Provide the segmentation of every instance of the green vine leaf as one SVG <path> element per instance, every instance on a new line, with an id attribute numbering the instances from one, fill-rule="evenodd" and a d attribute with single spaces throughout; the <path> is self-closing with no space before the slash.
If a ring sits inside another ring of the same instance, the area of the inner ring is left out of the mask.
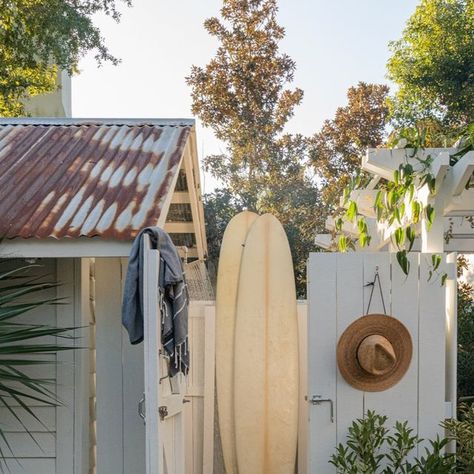
<path id="1" fill-rule="evenodd" d="M 427 222 L 427 228 L 429 231 L 434 221 L 435 215 L 435 209 L 429 204 L 428 204 L 425 209 L 425 214 Z"/>
<path id="2" fill-rule="evenodd" d="M 446 282 L 448 275 L 449 274 L 445 273 L 441 276 L 441 286 L 444 286 Z"/>
<path id="3" fill-rule="evenodd" d="M 414 224 L 416 224 L 418 223 L 420 219 L 421 209 L 421 204 L 417 201 L 413 201 L 412 204 L 412 219 Z"/>
<path id="4" fill-rule="evenodd" d="M 394 234 L 397 247 L 400 248 L 403 244 L 405 240 L 405 230 L 401 227 L 399 227 L 395 230 Z"/>
<path id="5" fill-rule="evenodd" d="M 412 248 L 416 237 L 414 229 L 410 226 L 408 227 L 407 227 L 405 231 L 406 237 L 409 243 L 408 252 L 410 252 Z"/>
<path id="6" fill-rule="evenodd" d="M 346 212 L 346 216 L 349 221 L 352 222 L 353 222 L 357 215 L 357 206 L 356 202 L 352 200 L 351 202 L 350 200 L 349 206 Z"/>
<path id="7" fill-rule="evenodd" d="M 342 252 L 346 252 L 347 250 L 347 237 L 343 235 L 340 235 L 339 237 L 338 244 L 339 250 Z"/>
<path id="8" fill-rule="evenodd" d="M 410 264 L 410 263 L 407 257 L 407 251 L 405 250 L 400 250 L 402 251 L 398 251 L 396 255 L 397 261 L 399 264 L 403 272 L 407 275 L 409 274 Z"/>
<path id="9" fill-rule="evenodd" d="M 432 255 L 432 259 L 433 271 L 436 271 L 441 263 L 441 256 L 437 254 L 436 255 Z"/>

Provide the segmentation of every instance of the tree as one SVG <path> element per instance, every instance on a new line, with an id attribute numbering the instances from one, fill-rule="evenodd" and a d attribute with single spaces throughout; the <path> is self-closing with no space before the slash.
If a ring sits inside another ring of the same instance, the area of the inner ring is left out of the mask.
<path id="1" fill-rule="evenodd" d="M 299 295 L 304 295 L 306 258 L 310 250 L 315 250 L 314 241 L 315 228 L 320 215 L 317 211 L 318 190 L 309 172 L 307 139 L 300 136 L 282 135 L 286 123 L 293 114 L 294 109 L 302 100 L 303 92 L 298 89 L 291 90 L 286 87 L 293 79 L 296 64 L 289 56 L 279 51 L 279 42 L 284 36 L 284 29 L 276 22 L 277 8 L 276 0 L 224 0 L 221 12 L 222 19 L 210 18 L 204 23 L 207 31 L 218 39 L 220 44 L 215 57 L 204 68 L 193 66 L 186 80 L 192 89 L 192 111 L 227 145 L 225 154 L 205 157 L 205 168 L 223 183 L 223 187 L 206 198 L 206 218 L 211 261 L 217 258 L 224 229 L 231 217 L 244 208 L 260 213 L 271 212 L 282 222 L 288 235 L 295 265 L 295 273 Z"/>
<path id="2" fill-rule="evenodd" d="M 293 259 L 296 283 L 297 296 L 304 298 L 306 294 L 306 263 L 309 253 L 318 250 L 314 242 L 316 232 L 324 230 L 325 211 L 316 181 L 311 173 L 308 154 L 308 139 L 300 135 L 285 135 L 277 141 L 273 158 L 268 164 L 268 173 L 266 182 L 262 183 L 263 192 L 260 197 L 257 209 L 259 213 L 271 213 L 279 219 L 285 229 L 289 242 Z"/>
<path id="3" fill-rule="evenodd" d="M 285 135 L 278 140 L 273 149 L 272 159 L 267 164 L 267 174 L 258 181 L 259 196 L 255 209 L 259 214 L 271 213 L 279 219 L 287 234 L 293 258 L 297 293 L 300 298 L 306 295 L 306 261 L 310 252 L 317 250 L 314 241 L 316 231 L 324 228 L 325 211 L 319 197 L 319 190 L 313 177 L 309 174 L 307 138 L 300 135 Z M 234 215 L 245 208 L 240 195 L 227 188 L 222 188 L 205 197 L 206 226 L 209 252 L 208 260 L 212 278 L 215 276 L 222 237 L 227 224 Z"/>
<path id="4" fill-rule="evenodd" d="M 206 232 L 208 247 L 208 267 L 211 277 L 212 282 L 215 283 L 217 268 L 223 235 L 228 223 L 236 213 L 240 212 L 244 209 L 240 200 L 233 195 L 227 188 L 222 188 L 204 196 L 204 207 L 206 228 Z"/>
<path id="5" fill-rule="evenodd" d="M 300 89 L 290 90 L 285 87 L 293 78 L 295 63 L 288 55 L 280 53 L 278 43 L 284 36 L 284 29 L 276 22 L 277 8 L 276 0 L 224 0 L 220 19 L 214 17 L 207 20 L 204 25 L 209 34 L 217 38 L 220 45 L 214 58 L 204 68 L 193 66 L 190 74 L 186 79 L 192 90 L 192 112 L 200 118 L 205 126 L 211 127 L 218 138 L 227 144 L 227 154 L 206 157 L 205 164 L 212 174 L 221 180 L 228 188 L 242 196 L 245 206 L 255 208 L 258 193 L 254 185 L 256 179 L 266 172 L 265 165 L 273 151 L 274 141 L 292 115 L 295 106 L 301 102 L 303 93 Z"/>
<path id="6" fill-rule="evenodd" d="M 348 102 L 346 106 L 338 108 L 333 119 L 325 121 L 320 131 L 313 136 L 311 142 L 311 161 L 321 181 L 325 200 L 328 205 L 336 204 L 350 178 L 357 174 L 360 170 L 361 158 L 369 147 L 375 147 L 381 145 L 386 137 L 387 118 L 389 110 L 386 101 L 389 91 L 389 86 L 360 82 L 357 86 L 349 88 L 347 94 Z"/>
<path id="7" fill-rule="evenodd" d="M 92 15 L 102 12 L 119 21 L 120 15 L 116 8 L 116 0 L 0 0 L 0 116 L 17 116 L 24 113 L 22 99 L 42 93 L 55 91 L 58 70 L 65 70 L 71 74 L 77 71 L 77 65 L 80 58 L 89 51 L 95 51 L 98 64 L 108 60 L 115 64 L 119 61 L 108 50 L 98 28 L 93 24 Z M 129 6 L 131 0 L 120 0 Z"/>
<path id="8" fill-rule="evenodd" d="M 474 358 L 474 289 L 472 285 L 464 281 L 459 280 L 462 275 L 469 267 L 469 261 L 462 255 L 457 260 L 458 276 L 458 375 L 458 397 L 474 397 L 474 374 L 473 370 Z"/>
<path id="9" fill-rule="evenodd" d="M 399 89 L 392 103 L 392 117 L 398 125 L 412 124 L 422 119 L 430 118 L 439 120 L 450 126 L 466 125 L 474 120 L 474 0 L 422 0 L 408 21 L 401 39 L 391 43 L 392 56 L 388 62 L 388 77 L 398 85 Z"/>

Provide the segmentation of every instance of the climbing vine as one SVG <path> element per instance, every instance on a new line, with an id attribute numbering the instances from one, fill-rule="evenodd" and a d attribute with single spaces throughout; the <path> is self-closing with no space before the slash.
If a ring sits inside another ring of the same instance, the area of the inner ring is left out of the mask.
<path id="1" fill-rule="evenodd" d="M 416 238 L 417 226 L 424 216 L 428 232 L 437 216 L 430 200 L 437 193 L 437 182 L 432 170 L 433 157 L 429 154 L 421 159 L 419 151 L 425 149 L 426 137 L 424 132 L 411 129 L 405 129 L 392 139 L 390 146 L 407 149 L 405 160 L 393 173 L 391 180 L 382 180 L 378 185 L 373 207 L 376 222 L 387 226 L 391 231 L 391 239 L 397 250 L 396 254 L 397 262 L 407 276 L 411 268 L 408 254 L 412 249 Z M 359 175 L 352 179 L 343 192 L 341 207 L 337 209 L 333 216 L 335 225 L 333 236 L 337 241 L 337 245 L 340 251 L 344 252 L 355 248 L 356 241 L 363 248 L 369 246 L 372 238 L 367 223 L 366 217 L 358 212 L 357 202 L 351 198 L 352 191 L 365 188 L 369 178 L 365 175 Z M 465 153 L 474 149 L 474 124 L 470 124 L 463 131 L 457 142 L 456 151 L 450 157 L 450 165 L 454 165 Z M 429 281 L 435 276 L 439 278 L 443 286 L 448 274 L 440 272 L 441 255 L 433 254 L 431 261 L 431 267 L 429 273 Z M 351 223 L 356 229 L 357 238 L 351 238 L 342 232 L 345 222 Z M 419 198 L 424 187 L 425 199 Z M 465 187 L 473 186 L 472 178 Z"/>

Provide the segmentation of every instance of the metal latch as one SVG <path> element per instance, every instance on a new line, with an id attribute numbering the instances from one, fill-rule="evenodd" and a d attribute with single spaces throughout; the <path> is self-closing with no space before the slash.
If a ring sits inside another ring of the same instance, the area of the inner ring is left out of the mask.
<path id="1" fill-rule="evenodd" d="M 323 399 L 321 395 L 313 395 L 311 399 L 309 399 L 309 401 L 307 396 L 305 397 L 307 401 L 313 405 L 320 405 L 320 404 L 325 402 L 330 403 L 330 417 L 331 423 L 334 423 L 334 404 L 332 399 L 327 398 Z"/>
<path id="2" fill-rule="evenodd" d="M 158 412 L 159 410 L 159 415 L 162 422 L 168 415 L 168 410 L 167 406 L 160 406 Z"/>
<path id="3" fill-rule="evenodd" d="M 143 394 L 142 398 L 139 400 L 138 405 L 138 413 L 139 415 L 142 419 L 145 424 L 146 424 L 145 404 L 145 394 Z"/>

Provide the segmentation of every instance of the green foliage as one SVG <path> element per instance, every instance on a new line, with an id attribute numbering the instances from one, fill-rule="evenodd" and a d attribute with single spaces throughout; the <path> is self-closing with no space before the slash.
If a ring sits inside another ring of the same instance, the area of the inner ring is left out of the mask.
<path id="1" fill-rule="evenodd" d="M 70 328 L 51 327 L 47 325 L 22 322 L 21 316 L 38 307 L 58 304 L 62 302 L 49 294 L 57 288 L 58 284 L 34 275 L 37 265 L 16 266 L 6 259 L 0 259 L 0 402 L 28 433 L 28 430 L 14 405 L 18 405 L 42 424 L 38 416 L 28 403 L 38 401 L 53 406 L 58 404 L 55 394 L 50 388 L 50 380 L 34 378 L 25 369 L 36 367 L 40 365 L 55 363 L 40 356 L 54 353 L 71 349 L 73 347 L 56 342 L 58 338 L 71 339 Z M 15 455 L 14 446 L 10 446 L 7 434 L 0 427 L 0 437 L 5 443 L 8 450 L 0 450 L 0 457 Z M 35 434 L 30 434 L 33 440 Z"/>
<path id="2" fill-rule="evenodd" d="M 419 151 L 424 149 L 426 142 L 426 135 L 423 130 L 415 127 L 411 129 L 404 129 L 401 137 L 391 136 L 392 143 L 400 147 L 406 147 L 405 160 L 394 173 L 391 180 L 383 180 L 378 186 L 378 190 L 374 202 L 374 211 L 376 221 L 392 231 L 392 241 L 397 249 L 396 258 L 403 272 L 408 275 L 410 268 L 408 254 L 412 249 L 416 236 L 415 227 L 423 218 L 428 232 L 436 219 L 436 212 L 429 199 L 436 194 L 436 180 L 432 172 L 433 158 L 429 155 L 423 158 L 419 158 Z M 371 238 L 364 217 L 358 215 L 357 203 L 350 199 L 351 192 L 363 186 L 363 181 L 359 178 L 350 181 L 343 191 L 342 207 L 337 209 L 333 215 L 335 226 L 334 238 L 338 237 L 338 246 L 340 251 L 345 252 L 350 248 L 348 237 L 338 236 L 342 229 L 344 222 L 357 222 L 358 238 L 361 248 L 370 245 Z M 456 161 L 472 148 L 472 127 L 467 125 L 464 129 L 465 136 L 458 140 L 456 151 L 451 156 L 451 163 Z M 440 255 L 433 255 L 429 275 L 429 281 L 435 274 L 439 279 L 442 286 L 445 282 L 448 274 L 439 272 L 441 260 Z M 428 198 L 423 200 L 418 197 L 419 193 L 424 187 Z"/>
<path id="3" fill-rule="evenodd" d="M 77 65 L 80 58 L 90 51 L 95 51 L 98 64 L 108 60 L 115 64 L 119 61 L 108 50 L 98 28 L 93 24 L 92 15 L 103 12 L 118 21 L 120 16 L 116 8 L 116 0 L 1 0 L 0 5 L 0 116 L 18 116 L 24 112 L 21 100 L 26 97 L 53 91 L 56 87 L 57 70 L 66 70 L 71 74 L 77 71 Z M 125 4 L 130 5 L 130 0 L 122 0 Z"/>
<path id="4" fill-rule="evenodd" d="M 208 248 L 208 269 L 214 284 L 217 270 L 219 257 L 223 234 L 227 225 L 234 215 L 243 210 L 242 203 L 234 197 L 233 193 L 224 187 L 204 196 L 204 206 L 206 229 Z"/>
<path id="5" fill-rule="evenodd" d="M 324 229 L 325 210 L 320 197 L 320 192 L 308 170 L 307 161 L 307 141 L 304 137 L 297 135 L 286 135 L 277 141 L 278 145 L 274 160 L 272 160 L 273 169 L 269 169 L 268 174 L 262 186 L 263 191 L 260 195 L 257 205 L 257 212 L 262 213 L 271 213 L 279 219 L 285 229 L 289 241 L 293 259 L 298 297 L 304 298 L 306 294 L 306 263 L 309 253 L 317 250 L 314 241 L 317 229 Z"/>
<path id="6" fill-rule="evenodd" d="M 457 468 L 456 472 L 460 473 L 471 474 L 474 472 L 474 404 L 469 405 L 465 404 L 461 404 L 459 408 L 459 419 L 453 419 L 447 420 L 441 425 L 447 429 L 451 436 L 456 442 L 457 447 L 456 454 Z"/>
<path id="7" fill-rule="evenodd" d="M 458 280 L 458 365 L 457 369 L 458 383 L 458 397 L 462 398 L 474 396 L 474 296 L 474 288 L 469 284 Z M 458 268 L 460 272 L 459 277 L 463 270 L 467 270 L 468 266 L 467 260 L 463 257 L 458 257 Z"/>
<path id="8" fill-rule="evenodd" d="M 379 415 L 369 410 L 364 418 L 353 422 L 348 431 L 348 436 L 345 444 L 340 443 L 331 457 L 330 463 L 335 466 L 338 474 L 444 474 L 455 473 L 456 465 L 454 456 L 443 452 L 448 439 L 430 441 L 430 447 L 425 449 L 424 455 L 412 461 L 408 460 L 421 441 L 413 432 L 406 422 L 396 422 L 392 430 L 386 428 L 387 417 Z"/>
<path id="9" fill-rule="evenodd" d="M 259 191 L 254 210 L 261 214 L 268 212 L 276 216 L 284 227 L 289 240 L 294 266 L 298 297 L 304 297 L 306 289 L 306 262 L 309 252 L 316 251 L 314 240 L 315 228 L 323 229 L 324 223 L 324 211 L 318 198 L 318 189 L 308 174 L 303 159 L 306 148 L 304 136 L 284 136 L 278 141 L 279 146 L 275 148 L 275 154 L 274 163 L 278 165 L 268 171 L 267 175 L 258 180 Z M 236 193 L 227 188 L 222 188 L 207 196 L 205 200 L 206 226 L 209 252 L 208 260 L 212 275 L 217 266 L 221 242 L 226 225 L 234 215 L 245 208 L 242 197 L 243 193 Z"/>
<path id="10" fill-rule="evenodd" d="M 400 87 L 391 105 L 392 117 L 397 124 L 411 124 L 427 119 L 434 119 L 452 125 L 470 124 L 474 119 L 474 0 L 422 0 L 414 13 L 408 21 L 401 39 L 390 44 L 393 54 L 388 63 L 388 76 Z"/>
<path id="11" fill-rule="evenodd" d="M 366 151 L 367 147 L 376 147 L 382 144 L 385 138 L 388 112 L 389 112 L 386 102 L 389 90 L 386 85 L 370 84 L 359 82 L 357 86 L 349 88 L 347 93 L 348 105 L 338 108 L 333 119 L 325 121 L 320 131 L 313 136 L 310 143 L 310 153 L 311 161 L 323 186 L 323 194 L 326 205 L 337 205 L 344 188 L 352 178 L 356 176 L 360 169 L 360 158 Z"/>

